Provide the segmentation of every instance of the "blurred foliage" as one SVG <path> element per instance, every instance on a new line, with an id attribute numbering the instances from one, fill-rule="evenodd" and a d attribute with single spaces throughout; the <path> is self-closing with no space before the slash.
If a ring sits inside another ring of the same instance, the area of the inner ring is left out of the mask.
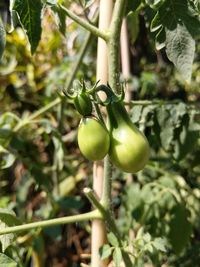
<path id="1" fill-rule="evenodd" d="M 143 104 L 131 104 L 130 114 L 134 123 L 146 134 L 151 145 L 151 160 L 145 169 L 132 177 L 114 170 L 113 175 L 113 203 L 118 225 L 124 236 L 124 247 L 131 245 L 137 259 L 133 259 L 135 266 L 144 266 L 146 262 L 156 266 L 178 266 L 189 267 L 198 266 L 200 258 L 200 220 L 199 216 L 200 204 L 200 168 L 199 164 L 200 152 L 199 140 L 200 120 L 199 102 L 200 52 L 200 45 L 198 41 L 191 84 L 186 84 L 168 60 L 163 50 L 155 52 L 155 45 L 142 11 L 131 17 L 129 23 L 136 22 L 137 31 L 131 30 L 131 52 L 132 76 L 129 80 L 134 100 L 144 100 Z M 59 98 L 59 90 L 65 86 L 71 74 L 71 70 L 85 36 L 85 32 L 69 20 L 66 32 L 59 33 L 51 11 L 46 10 L 41 41 L 34 56 L 32 56 L 24 33 L 20 28 L 7 35 L 7 43 L 0 67 L 0 176 L 0 227 L 4 227 L 22 222 L 28 222 L 81 213 L 90 210 L 90 206 L 82 194 L 82 187 L 91 185 L 92 164 L 84 159 L 77 148 L 76 131 L 80 118 L 69 101 L 63 99 L 46 112 L 34 117 L 37 112 Z M 79 266 L 80 262 L 89 262 L 81 258 L 81 254 L 89 253 L 90 249 L 89 233 L 91 229 L 88 222 L 23 233 L 19 236 L 7 235 L 5 239 L 0 239 L 2 252 L 5 252 L 6 262 L 16 266 L 13 260 L 21 267 L 30 266 L 37 263 L 46 266 Z M 89 49 L 76 75 L 77 80 L 84 78 L 92 83 L 95 81 L 95 43 Z M 110 233 L 108 246 L 102 248 L 101 255 L 104 259 L 112 254 L 116 265 L 120 260 L 123 252 Z M 90 5 L 92 1 L 82 1 L 84 5 Z M 14 216 L 13 212 L 8 213 L 7 209 L 14 211 L 18 219 Z"/>

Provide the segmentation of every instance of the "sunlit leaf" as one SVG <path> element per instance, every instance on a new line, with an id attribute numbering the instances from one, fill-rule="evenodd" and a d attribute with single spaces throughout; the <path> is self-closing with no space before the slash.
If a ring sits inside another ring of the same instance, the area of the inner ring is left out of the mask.
<path id="1" fill-rule="evenodd" d="M 3 229 L 7 227 L 12 226 L 19 224 L 20 224 L 20 222 L 16 217 L 13 211 L 6 209 L 4 209 L 0 208 L 0 229 Z M 0 241 L 2 245 L 2 251 L 4 252 L 8 246 L 9 247 L 11 245 L 14 238 L 14 234 L 11 233 L 11 234 L 0 235 Z"/>
<path id="2" fill-rule="evenodd" d="M 25 31 L 28 37 L 31 46 L 31 50 L 32 54 L 34 53 L 37 47 L 41 37 L 41 24 L 42 4 L 40 0 L 15 0 L 11 11 L 15 11 L 19 21 L 22 27 Z"/>
<path id="3" fill-rule="evenodd" d="M 12 259 L 6 255 L 1 253 L 0 254 L 0 267 L 6 267 L 4 266 L 9 267 L 17 267 L 17 263 Z"/>

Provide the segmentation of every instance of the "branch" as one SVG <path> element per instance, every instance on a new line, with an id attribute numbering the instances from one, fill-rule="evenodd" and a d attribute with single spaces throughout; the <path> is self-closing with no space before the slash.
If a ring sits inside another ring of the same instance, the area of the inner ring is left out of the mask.
<path id="1" fill-rule="evenodd" d="M 100 30 L 95 26 L 91 24 L 87 21 L 81 18 L 68 9 L 62 5 L 59 4 L 59 6 L 67 16 L 68 16 L 73 20 L 83 27 L 84 28 L 92 33 L 98 37 L 99 37 L 105 40 L 105 42 L 108 38 L 108 34 L 104 32 L 101 30 Z"/>
<path id="2" fill-rule="evenodd" d="M 110 210 L 106 209 L 99 201 L 96 197 L 93 191 L 89 188 L 85 188 L 84 191 L 83 191 L 91 203 L 101 214 L 103 219 L 107 222 L 107 226 L 110 230 L 111 231 L 115 234 L 119 242 L 120 245 L 121 243 L 121 237 L 117 227 L 110 212 Z"/>
<path id="3" fill-rule="evenodd" d="M 102 215 L 102 219 L 105 220 L 107 227 L 113 233 L 117 239 L 120 247 L 123 247 L 122 237 L 121 236 L 114 219 L 110 211 L 111 210 L 106 209 L 98 200 L 91 189 L 89 188 L 85 188 L 84 191 L 85 194 L 93 205 L 99 210 Z M 128 254 L 123 253 L 123 258 L 125 265 L 126 266 L 132 266 L 131 260 L 130 259 L 128 255 Z"/>
<path id="4" fill-rule="evenodd" d="M 122 24 L 123 16 L 126 5 L 127 0 L 117 0 L 114 7 L 113 15 L 110 26 L 109 33 L 108 48 L 109 46 L 109 82 L 111 86 L 116 93 L 119 93 L 120 85 L 119 57 L 119 53 L 120 49 L 119 50 L 120 38 L 121 26 Z"/>
<path id="5" fill-rule="evenodd" d="M 97 210 L 93 210 L 93 211 L 86 213 L 77 215 L 69 216 L 58 218 L 47 220 L 36 222 L 26 224 L 22 225 L 14 226 L 5 228 L 0 230 L 0 235 L 8 234 L 11 233 L 15 233 L 29 230 L 39 228 L 43 228 L 58 225 L 71 223 L 84 221 L 89 220 L 98 219 L 102 219 L 102 217 L 101 213 Z"/>

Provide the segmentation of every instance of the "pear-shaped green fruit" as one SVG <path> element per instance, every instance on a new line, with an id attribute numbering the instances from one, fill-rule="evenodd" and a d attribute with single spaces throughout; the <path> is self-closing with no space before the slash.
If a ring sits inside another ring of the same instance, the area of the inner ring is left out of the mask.
<path id="1" fill-rule="evenodd" d="M 112 103 L 107 106 L 108 116 L 109 114 L 110 138 L 111 140 L 109 152 L 110 158 L 113 164 L 121 170 L 125 172 L 131 173 L 135 173 L 143 169 L 149 158 L 150 150 L 148 142 L 146 138 L 132 122 L 121 101 L 116 103 Z"/>

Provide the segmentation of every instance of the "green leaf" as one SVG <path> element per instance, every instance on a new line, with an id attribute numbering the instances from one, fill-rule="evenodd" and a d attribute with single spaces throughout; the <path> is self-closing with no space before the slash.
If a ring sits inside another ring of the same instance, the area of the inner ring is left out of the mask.
<path id="1" fill-rule="evenodd" d="M 128 29 L 129 31 L 131 44 L 134 44 L 138 36 L 139 32 L 139 12 L 135 11 L 137 12 L 132 12 L 128 15 L 127 19 Z"/>
<path id="2" fill-rule="evenodd" d="M 162 27 L 162 23 L 160 19 L 159 12 L 157 12 L 153 19 L 152 19 L 150 28 L 151 32 L 155 32 L 156 31 Z"/>
<path id="3" fill-rule="evenodd" d="M 197 15 L 195 10 L 189 7 L 187 0 L 175 0 L 173 1 L 163 1 L 158 9 L 158 11 L 152 21 L 151 26 L 151 31 L 155 31 L 159 30 L 160 32 L 156 37 L 156 42 L 158 43 L 157 48 L 161 48 L 164 47 L 164 42 L 166 46 L 166 50 L 168 58 L 172 61 L 184 78 L 185 80 L 190 81 L 191 77 L 193 58 L 194 60 L 195 42 L 196 41 L 192 40 L 200 35 L 200 21 Z M 164 28 L 160 31 L 161 26 Z"/>
<path id="4" fill-rule="evenodd" d="M 171 30 L 166 29 L 166 51 L 168 58 L 172 61 L 186 81 L 190 82 L 192 73 L 192 65 L 194 58 L 195 46 L 195 42 L 190 33 L 189 33 L 184 25 L 178 24 L 176 28 Z"/>
<path id="5" fill-rule="evenodd" d="M 154 249 L 153 250 L 153 245 L 151 243 L 147 243 L 146 245 L 145 243 L 144 250 L 144 251 L 148 251 L 149 253 L 153 253 Z"/>
<path id="6" fill-rule="evenodd" d="M 167 150 L 170 148 L 173 139 L 173 135 L 174 127 L 172 123 L 170 111 L 163 106 L 161 108 L 157 110 L 157 116 L 158 122 L 160 126 L 161 131 L 160 132 L 160 137 L 161 143 L 164 149 Z M 162 126 L 166 125 L 165 126 L 165 127 Z"/>
<path id="7" fill-rule="evenodd" d="M 0 169 L 6 169 L 12 166 L 15 161 L 16 158 L 14 154 L 10 153 L 9 151 L 5 149 L 0 145 Z"/>
<path id="8" fill-rule="evenodd" d="M 139 122 L 142 112 L 142 110 L 143 106 L 141 105 L 134 105 L 131 110 L 131 115 L 132 113 L 131 119 L 133 123 L 135 123 Z"/>
<path id="9" fill-rule="evenodd" d="M 174 148 L 174 152 L 173 155 L 176 160 L 180 160 L 184 159 L 184 157 L 194 149 L 194 147 L 198 140 L 200 131 L 200 125 L 196 124 L 191 117 L 189 119 L 189 116 L 184 116 L 181 122 L 181 124 L 179 128 L 175 131 L 176 137 Z"/>
<path id="10" fill-rule="evenodd" d="M 52 6 L 51 8 L 53 11 L 56 23 L 60 32 L 65 36 L 66 30 L 66 16 L 62 9 L 58 6 Z"/>
<path id="11" fill-rule="evenodd" d="M 158 33 L 156 35 L 156 49 L 159 50 L 160 50 L 165 47 L 166 34 L 164 28 L 162 27 Z"/>
<path id="12" fill-rule="evenodd" d="M 113 246 L 116 247 L 120 246 L 119 245 L 118 241 L 116 237 L 113 232 L 111 232 L 107 235 L 109 243 Z"/>
<path id="13" fill-rule="evenodd" d="M 1 17 L 0 18 L 0 61 L 1 59 L 5 48 L 6 42 L 6 34 L 3 23 Z"/>
<path id="14" fill-rule="evenodd" d="M 149 243 L 151 240 L 151 235 L 149 233 L 145 233 L 143 236 L 143 240 L 147 243 Z"/>
<path id="15" fill-rule="evenodd" d="M 148 5 L 152 8 L 158 8 L 158 6 L 159 6 L 165 1 L 163 0 L 145 0 Z"/>
<path id="16" fill-rule="evenodd" d="M 113 260 L 116 266 L 117 267 L 119 267 L 122 260 L 122 253 L 120 248 L 118 247 L 117 246 L 114 250 L 113 255 Z"/>
<path id="17" fill-rule="evenodd" d="M 9 257 L 4 254 L 0 253 L 0 267 L 6 267 L 4 266 L 9 267 L 17 267 L 17 263 Z"/>
<path id="18" fill-rule="evenodd" d="M 160 238 L 156 238 L 152 243 L 153 246 L 158 250 L 163 252 L 167 252 L 166 247 L 166 241 L 164 239 Z"/>
<path id="19" fill-rule="evenodd" d="M 41 37 L 41 18 L 42 8 L 43 6 L 40 0 L 15 0 L 12 9 L 12 11 L 16 12 L 16 14 L 20 23 L 20 24 L 26 33 L 28 37 L 31 47 L 31 53 L 33 54 L 35 51 L 37 47 Z"/>
<path id="20" fill-rule="evenodd" d="M 160 24 L 161 25 L 166 29 L 171 30 L 175 30 L 175 28 L 179 25 L 177 24 L 184 25 L 187 30 L 191 35 L 194 38 L 200 35 L 200 21 L 194 9 L 190 8 L 189 9 L 188 1 L 186 0 L 174 0 L 172 1 L 164 1 L 163 3 L 158 10 L 153 20 L 152 21 L 151 30 L 155 31 L 155 25 L 157 28 Z"/>
<path id="21" fill-rule="evenodd" d="M 192 233 L 192 228 L 191 224 L 188 220 L 188 210 L 182 204 L 178 204 L 172 211 L 172 218 L 169 224 L 170 230 L 169 235 L 169 239 L 173 248 L 174 252 L 178 254 L 183 250 L 188 243 L 190 239 L 191 231 Z"/>
<path id="22" fill-rule="evenodd" d="M 52 138 L 55 149 L 55 152 L 54 152 L 56 155 L 54 162 L 55 166 L 58 170 L 62 170 L 63 169 L 64 161 L 64 151 L 63 144 L 61 138 L 61 136 L 55 132 L 53 138 Z"/>
<path id="23" fill-rule="evenodd" d="M 112 248 L 107 244 L 105 244 L 105 245 L 101 247 L 99 251 L 101 259 L 103 260 L 109 257 L 112 253 Z"/>
<path id="24" fill-rule="evenodd" d="M 10 210 L 6 209 L 4 209 L 0 208 L 0 229 L 3 229 L 7 227 L 16 225 L 20 224 L 20 222 L 16 217 L 14 212 Z M 4 252 L 8 246 L 9 247 L 11 245 L 14 238 L 14 234 L 8 234 L 4 235 L 1 235 L 0 237 L 0 241 L 2 245 L 2 251 Z"/>

